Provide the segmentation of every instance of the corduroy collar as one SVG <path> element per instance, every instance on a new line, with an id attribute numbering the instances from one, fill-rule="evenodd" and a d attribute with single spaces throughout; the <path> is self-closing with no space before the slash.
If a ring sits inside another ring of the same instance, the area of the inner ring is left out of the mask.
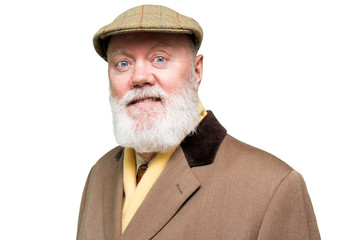
<path id="1" fill-rule="evenodd" d="M 213 163 L 216 156 L 217 151 L 221 144 L 227 133 L 226 129 L 220 124 L 214 115 L 211 111 L 207 111 L 207 114 L 198 126 L 195 133 L 189 135 L 184 139 L 180 145 L 182 149 L 190 167 L 206 165 Z M 116 156 L 117 160 L 119 160 L 123 152 L 123 147 L 120 151 Z"/>
<path id="2" fill-rule="evenodd" d="M 197 128 L 195 133 L 187 136 L 180 145 L 183 151 L 188 162 L 190 167 L 199 166 L 210 164 L 214 161 L 218 149 L 226 135 L 227 131 L 218 121 L 214 115 L 211 111 L 207 111 L 207 114 L 203 120 L 202 120 Z"/>

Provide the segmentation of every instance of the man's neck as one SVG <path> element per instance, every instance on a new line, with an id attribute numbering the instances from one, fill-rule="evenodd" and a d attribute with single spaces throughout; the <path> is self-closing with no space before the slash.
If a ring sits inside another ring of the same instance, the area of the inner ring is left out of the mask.
<path id="1" fill-rule="evenodd" d="M 156 152 L 152 152 L 150 153 L 138 153 L 143 160 L 147 163 L 149 163 L 157 154 Z"/>

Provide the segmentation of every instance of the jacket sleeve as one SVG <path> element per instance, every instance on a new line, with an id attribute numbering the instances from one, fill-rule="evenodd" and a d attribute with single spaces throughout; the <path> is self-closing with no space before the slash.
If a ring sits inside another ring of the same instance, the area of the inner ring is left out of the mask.
<path id="1" fill-rule="evenodd" d="M 80 230 L 85 207 L 86 200 L 88 187 L 90 179 L 90 176 L 93 168 L 92 168 L 88 175 L 84 188 L 81 201 L 79 215 L 78 219 L 77 234 L 77 238 L 75 239 L 79 239 Z"/>
<path id="2" fill-rule="evenodd" d="M 275 191 L 269 203 L 260 228 L 258 240 L 319 240 L 320 236 L 312 204 L 303 179 L 301 175 L 295 171 L 292 171 L 284 178 Z"/>

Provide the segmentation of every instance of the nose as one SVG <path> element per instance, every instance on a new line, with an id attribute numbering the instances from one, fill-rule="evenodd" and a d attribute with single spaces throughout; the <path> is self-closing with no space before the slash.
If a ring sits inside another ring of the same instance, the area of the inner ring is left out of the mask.
<path id="1" fill-rule="evenodd" d="M 132 88 L 140 88 L 146 85 L 154 85 L 155 81 L 155 78 L 151 72 L 150 67 L 146 62 L 147 61 L 138 61 L 140 62 L 136 62 L 133 69 L 133 74 L 131 80 L 131 84 Z"/>

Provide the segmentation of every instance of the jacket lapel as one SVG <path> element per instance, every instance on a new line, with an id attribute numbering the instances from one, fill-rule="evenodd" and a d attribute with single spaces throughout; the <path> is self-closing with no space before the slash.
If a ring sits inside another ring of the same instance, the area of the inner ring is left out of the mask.
<path id="1" fill-rule="evenodd" d="M 181 148 L 179 147 L 175 152 L 162 173 L 151 189 L 129 224 L 126 229 L 121 239 L 150 239 L 159 232 L 176 213 L 182 205 L 201 185 L 193 174 Z"/>
<path id="2" fill-rule="evenodd" d="M 119 164 L 114 169 L 107 177 L 104 182 L 103 191 L 104 200 L 103 198 L 104 219 L 104 232 L 106 240 L 116 240 L 120 238 L 121 234 L 121 224 L 123 197 L 123 186 L 122 182 L 123 176 L 123 155 L 121 150 L 114 160 Z"/>

